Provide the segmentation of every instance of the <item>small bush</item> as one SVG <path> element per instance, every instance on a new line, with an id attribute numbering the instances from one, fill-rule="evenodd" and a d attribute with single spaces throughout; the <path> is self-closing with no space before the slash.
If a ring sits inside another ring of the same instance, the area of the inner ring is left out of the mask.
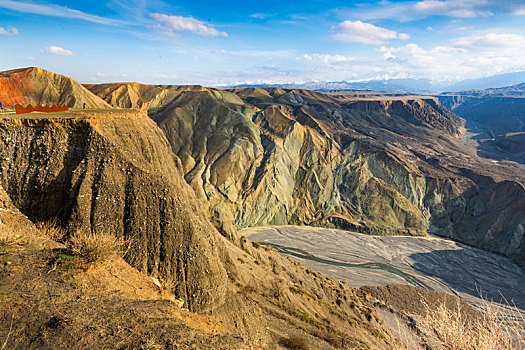
<path id="1" fill-rule="evenodd" d="M 257 249 L 261 247 L 259 246 L 261 246 L 259 242 L 253 241 L 252 242 L 252 246 Z"/>
<path id="2" fill-rule="evenodd" d="M 291 335 L 289 338 L 284 341 L 284 345 L 288 348 L 294 350 L 306 350 L 310 349 L 308 340 L 305 336 L 301 335 Z"/>
<path id="3" fill-rule="evenodd" d="M 125 241 L 121 238 L 118 238 L 110 234 L 96 234 L 80 230 L 71 235 L 68 243 L 68 247 L 77 254 L 87 263 L 92 263 L 104 260 L 112 255 L 116 255 L 120 253 Z"/>

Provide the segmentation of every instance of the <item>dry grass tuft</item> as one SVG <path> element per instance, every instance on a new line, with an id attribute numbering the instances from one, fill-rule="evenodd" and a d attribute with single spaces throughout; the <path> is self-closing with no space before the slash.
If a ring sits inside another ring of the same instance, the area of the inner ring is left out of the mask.
<path id="1" fill-rule="evenodd" d="M 288 348 L 294 350 L 306 350 L 310 349 L 308 340 L 305 336 L 297 334 L 296 335 L 292 335 L 287 339 L 284 341 L 284 345 Z"/>
<path id="2" fill-rule="evenodd" d="M 96 234 L 80 230 L 74 233 L 70 238 L 68 242 L 68 247 L 74 252 L 80 256 L 85 263 L 92 263 L 102 261 L 113 255 L 120 255 L 122 248 L 124 245 L 124 240 L 107 233 L 101 234 Z"/>
<path id="3" fill-rule="evenodd" d="M 509 308 L 512 310 L 511 315 L 503 314 L 493 303 L 485 301 L 483 310 L 478 318 L 466 317 L 458 301 L 457 307 L 447 308 L 445 302 L 434 308 L 427 307 L 427 314 L 419 322 L 419 326 L 423 331 L 429 343 L 437 344 L 444 349 L 453 350 L 478 350 L 501 349 L 520 349 L 523 345 L 523 338 L 525 331 L 522 320 L 524 315 L 515 307 Z"/>
<path id="4" fill-rule="evenodd" d="M 53 241 L 59 241 L 63 239 L 66 235 L 67 231 L 59 226 L 56 220 L 48 220 L 50 221 L 40 222 L 36 224 L 36 228 L 42 233 L 43 233 L 45 237 Z"/>

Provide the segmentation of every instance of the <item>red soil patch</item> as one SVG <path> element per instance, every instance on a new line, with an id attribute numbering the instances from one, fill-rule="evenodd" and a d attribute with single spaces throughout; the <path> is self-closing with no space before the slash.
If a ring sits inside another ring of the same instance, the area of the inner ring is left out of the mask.
<path id="1" fill-rule="evenodd" d="M 30 105 L 24 107 L 20 104 L 16 104 L 15 106 L 16 114 L 21 114 L 30 113 L 35 111 L 42 112 L 47 112 L 45 113 L 60 111 L 65 111 L 69 109 L 68 106 L 64 105 L 56 105 L 48 106 L 50 105 L 32 107 L 34 106 Z"/>

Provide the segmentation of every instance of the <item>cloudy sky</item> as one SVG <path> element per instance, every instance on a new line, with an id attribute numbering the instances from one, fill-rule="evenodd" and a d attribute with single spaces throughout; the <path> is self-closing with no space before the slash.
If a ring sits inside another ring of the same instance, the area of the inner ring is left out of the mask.
<path id="1" fill-rule="evenodd" d="M 358 1 L 316 0 L 291 1 L 281 0 L 252 1 L 178 0 L 86 0 L 45 2 L 36 0 L 0 0 L 0 70 L 36 66 L 73 77 L 81 82 L 134 81 L 153 83 L 220 85 L 324 81 L 353 81 L 395 78 L 427 78 L 436 81 L 454 81 L 525 70 L 525 0 L 416 0 L 412 1 L 362 0 Z"/>

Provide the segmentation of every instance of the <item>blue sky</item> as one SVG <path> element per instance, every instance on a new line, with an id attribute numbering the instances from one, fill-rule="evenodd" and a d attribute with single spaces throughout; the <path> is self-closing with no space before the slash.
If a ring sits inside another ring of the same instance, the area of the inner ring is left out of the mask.
<path id="1" fill-rule="evenodd" d="M 295 1 L 219 1 L 115 0 L 105 1 L 89 0 L 44 2 L 38 1 L 0 0 L 0 70 L 36 66 L 72 77 L 84 83 L 95 83 L 113 81 L 137 81 L 145 83 L 222 85 L 319 81 L 353 81 L 395 78 L 426 78 L 437 82 L 476 78 L 502 73 L 525 70 L 525 0 L 489 0 L 339 1 L 317 0 Z"/>

